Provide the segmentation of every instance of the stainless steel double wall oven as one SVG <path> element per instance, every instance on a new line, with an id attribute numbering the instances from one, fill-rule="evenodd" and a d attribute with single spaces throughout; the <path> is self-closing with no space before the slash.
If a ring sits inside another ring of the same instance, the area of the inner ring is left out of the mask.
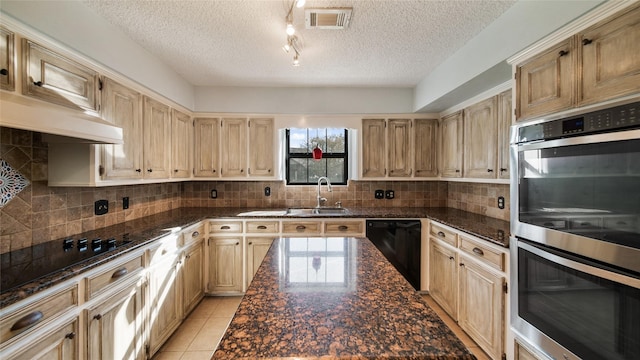
<path id="1" fill-rule="evenodd" d="M 534 121 L 512 127 L 511 144 L 512 245 L 511 250 L 511 328 L 518 337 L 554 359 L 608 359 L 623 360 L 640 359 L 640 101 L 563 118 Z"/>

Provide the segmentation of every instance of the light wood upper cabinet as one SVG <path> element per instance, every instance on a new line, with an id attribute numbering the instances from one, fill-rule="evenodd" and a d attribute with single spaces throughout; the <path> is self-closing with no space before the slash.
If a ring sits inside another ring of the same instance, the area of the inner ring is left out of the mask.
<path id="1" fill-rule="evenodd" d="M 170 168 L 171 150 L 171 130 L 170 107 L 155 100 L 145 96 L 144 98 L 143 117 L 143 131 L 144 137 L 143 146 L 144 168 L 143 172 L 145 178 L 169 178 L 171 172 Z"/>
<path id="2" fill-rule="evenodd" d="M 512 91 L 508 90 L 498 95 L 498 114 L 497 153 L 498 157 L 497 174 L 499 179 L 510 179 L 509 164 L 509 145 L 510 128 L 513 122 L 512 97 Z"/>
<path id="3" fill-rule="evenodd" d="M 437 156 L 437 151 L 434 150 L 438 148 L 438 119 L 414 119 L 414 171 L 416 177 L 435 177 L 438 175 Z"/>
<path id="4" fill-rule="evenodd" d="M 412 121 L 409 119 L 388 119 L 387 142 L 387 155 L 390 177 L 407 177 L 411 176 L 413 170 L 410 151 L 411 147 L 411 139 Z"/>
<path id="5" fill-rule="evenodd" d="M 221 177 L 242 177 L 246 176 L 247 158 L 247 123 L 245 119 L 235 118 L 222 118 L 221 155 Z"/>
<path id="6" fill-rule="evenodd" d="M 553 47 L 541 54 L 518 66 L 516 70 L 517 104 L 517 118 L 522 119 L 547 114 L 569 108 L 574 103 L 575 95 L 576 52 L 575 47 L 575 39 L 572 37 Z"/>
<path id="7" fill-rule="evenodd" d="M 495 96 L 468 107 L 464 111 L 464 177 L 483 178 L 496 178 L 496 156 L 497 128 L 497 101 Z"/>
<path id="8" fill-rule="evenodd" d="M 582 81 L 581 92 L 579 100 L 581 104 L 589 104 L 629 94 L 638 93 L 640 89 L 640 6 L 636 6 L 630 9 L 626 9 L 618 15 L 603 21 L 578 34 L 577 39 L 578 44 L 582 49 L 582 72 L 581 77 Z"/>
<path id="9" fill-rule="evenodd" d="M 190 164 L 192 143 L 191 138 L 191 134 L 192 124 L 190 116 L 174 109 L 173 108 L 171 115 L 171 168 L 172 168 L 171 177 L 176 178 L 188 178 L 191 172 L 191 168 Z"/>
<path id="10" fill-rule="evenodd" d="M 199 177 L 218 177 L 220 172 L 219 154 L 220 142 L 220 120 L 216 118 L 195 118 L 194 123 L 194 176 Z"/>
<path id="11" fill-rule="evenodd" d="M 463 161 L 463 115 L 462 110 L 442 118 L 441 126 L 442 131 L 441 152 L 441 175 L 444 177 L 462 177 Z"/>
<path id="12" fill-rule="evenodd" d="M 102 163 L 104 167 L 103 179 L 129 179 L 142 178 L 142 131 L 141 94 L 105 77 L 102 94 L 102 101 L 103 105 L 102 114 L 104 119 L 123 129 L 123 144 L 112 144 L 102 145 Z"/>
<path id="13" fill-rule="evenodd" d="M 87 336 L 87 360 L 93 360 L 123 359 L 136 360 L 145 359 L 143 339 L 143 315 L 142 292 L 140 286 L 135 285 L 109 297 L 103 302 L 87 310 L 88 331 Z"/>
<path id="14" fill-rule="evenodd" d="M 97 92 L 98 76 L 97 72 L 89 68 L 64 57 L 24 38 L 22 43 L 23 61 L 23 94 L 61 105 L 74 108 L 94 111 L 98 110 Z"/>
<path id="15" fill-rule="evenodd" d="M 0 26 L 0 88 L 2 89 L 11 91 L 15 90 L 15 66 L 14 62 L 15 52 L 15 38 L 14 33 Z"/>
<path id="16" fill-rule="evenodd" d="M 207 288 L 207 292 L 230 293 L 240 293 L 243 289 L 242 277 L 243 269 L 242 246 L 243 239 L 242 235 L 232 237 L 213 237 L 209 238 L 209 280 Z"/>
<path id="17" fill-rule="evenodd" d="M 362 124 L 362 175 L 364 178 L 373 177 L 383 177 L 386 175 L 385 154 L 385 136 L 386 124 L 384 119 L 363 119 Z"/>
<path id="18" fill-rule="evenodd" d="M 273 176 L 274 162 L 274 123 L 273 119 L 249 119 L 249 176 L 255 177 L 262 176 Z"/>

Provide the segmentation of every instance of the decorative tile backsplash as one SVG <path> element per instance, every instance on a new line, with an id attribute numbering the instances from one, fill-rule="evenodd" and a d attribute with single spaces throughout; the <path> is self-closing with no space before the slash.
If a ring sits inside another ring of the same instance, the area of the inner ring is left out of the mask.
<path id="1" fill-rule="evenodd" d="M 7 204 L 25 188 L 30 184 L 30 181 L 8 164 L 5 160 L 0 158 L 0 208 L 4 207 Z"/>
<path id="2" fill-rule="evenodd" d="M 184 206 L 195 207 L 246 207 L 263 208 L 310 207 L 316 204 L 317 188 L 313 186 L 285 186 L 283 181 L 234 182 L 224 181 L 191 181 L 180 183 L 171 183 L 90 188 L 80 187 L 47 187 L 47 144 L 43 142 L 41 133 L 0 127 L 0 157 L 13 169 L 21 174 L 28 183 L 0 209 L 0 254 L 86 231 Z M 344 207 L 443 207 L 448 206 L 505 220 L 509 219 L 509 185 L 462 183 L 439 181 L 351 181 L 345 186 L 333 186 L 333 192 L 328 193 L 324 184 L 321 195 L 327 199 L 327 206 L 340 201 Z M 108 199 L 110 212 L 101 216 L 94 215 L 94 202 L 101 199 Z M 395 199 L 375 199 L 374 190 L 394 190 Z M 497 196 L 504 196 L 507 207 L 503 210 L 497 208 Z M 122 197 L 129 197 L 130 207 L 126 210 L 122 209 Z M 210 199 L 211 189 L 217 189 L 217 199 Z M 265 197 L 264 188 L 269 186 L 271 195 Z"/>

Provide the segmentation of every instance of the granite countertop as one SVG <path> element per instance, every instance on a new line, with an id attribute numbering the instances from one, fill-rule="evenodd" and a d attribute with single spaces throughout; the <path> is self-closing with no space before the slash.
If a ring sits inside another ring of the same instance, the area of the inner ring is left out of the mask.
<path id="1" fill-rule="evenodd" d="M 401 359 L 474 359 L 476 358 L 367 238 L 341 238 L 276 238 L 241 302 L 212 359 L 246 359 L 250 358 L 273 359 L 372 359 L 376 358 Z"/>
<path id="2" fill-rule="evenodd" d="M 75 241 L 82 238 L 92 239 L 99 238 L 106 239 L 112 237 L 127 237 L 127 243 L 112 250 L 68 266 L 63 266 L 53 271 L 43 271 L 58 257 L 63 258 L 66 253 L 62 252 L 62 239 L 1 255 L 1 266 L 2 286 L 0 290 L 0 309 L 8 306 L 36 293 L 105 263 L 121 254 L 143 246 L 174 231 L 179 231 L 202 220 L 209 218 L 268 218 L 295 219 L 285 214 L 285 209 L 208 208 L 180 208 L 88 232 L 71 237 Z M 509 222 L 450 208 L 349 208 L 349 214 L 337 218 L 429 218 L 501 246 L 508 247 L 509 233 Z M 13 277 L 22 276 L 27 271 L 42 271 L 35 280 L 26 282 L 14 281 Z M 304 218 L 327 218 L 323 215 L 304 216 Z M 12 283 L 22 284 L 18 286 L 8 285 Z"/>

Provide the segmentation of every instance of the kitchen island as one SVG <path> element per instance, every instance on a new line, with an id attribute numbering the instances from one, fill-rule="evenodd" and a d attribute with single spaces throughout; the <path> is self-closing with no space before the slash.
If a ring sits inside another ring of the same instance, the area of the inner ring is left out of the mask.
<path id="1" fill-rule="evenodd" d="M 240 304 L 212 359 L 236 359 L 251 358 L 274 359 L 290 358 L 307 359 L 321 358 L 326 359 L 476 359 L 472 354 L 367 238 L 321 237 L 295 237 L 275 240 Z"/>

